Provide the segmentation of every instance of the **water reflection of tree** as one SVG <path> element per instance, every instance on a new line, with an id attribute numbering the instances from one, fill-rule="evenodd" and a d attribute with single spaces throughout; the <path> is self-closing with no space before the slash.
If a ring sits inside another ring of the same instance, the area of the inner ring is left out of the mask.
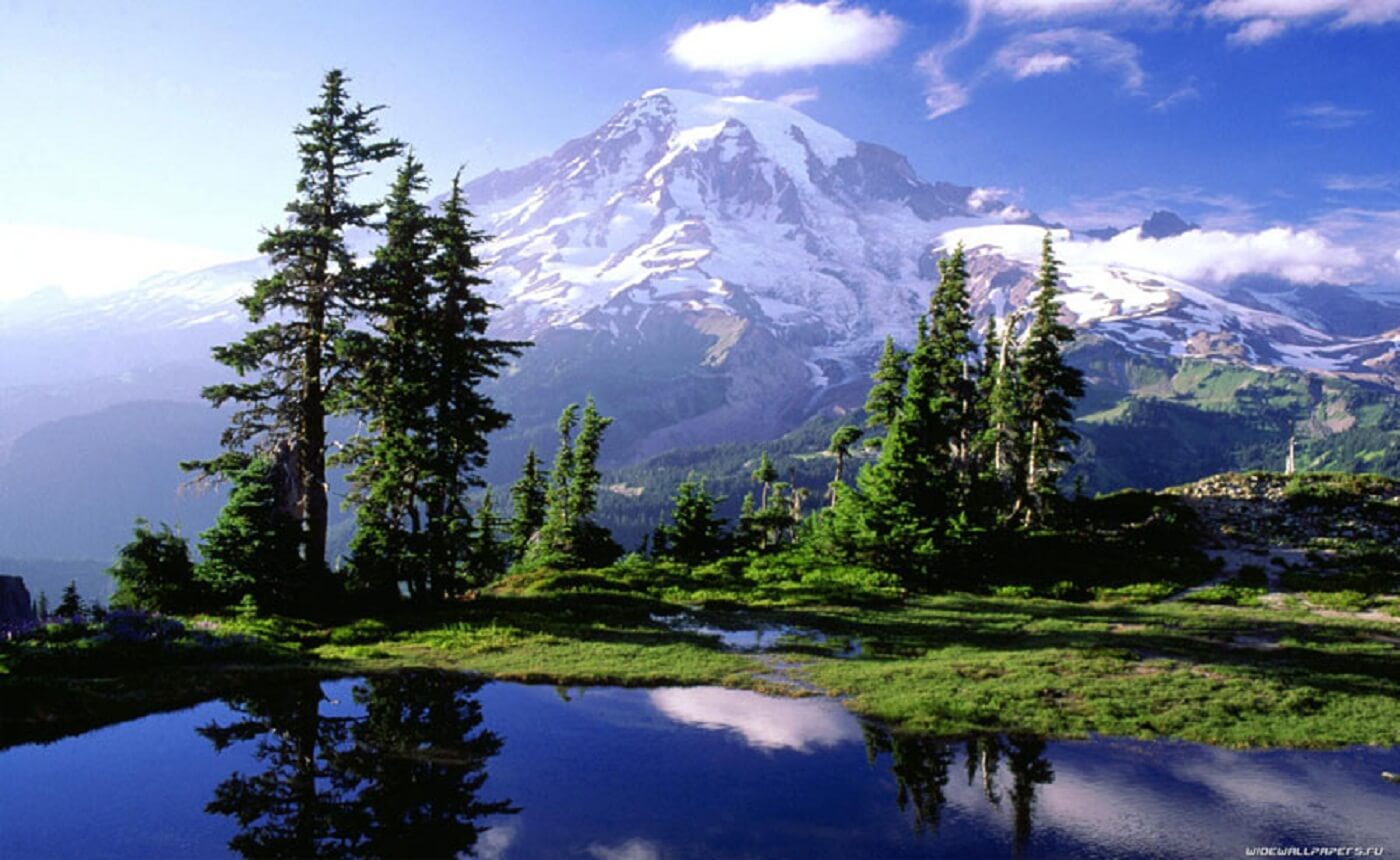
<path id="1" fill-rule="evenodd" d="M 1000 808 L 1003 796 L 1009 800 L 1012 812 L 1014 854 L 1021 857 L 1030 841 L 1037 787 L 1054 782 L 1053 768 L 1045 756 L 1046 742 L 1038 738 L 1022 736 L 983 736 L 963 741 L 964 764 L 968 786 L 980 784 L 985 800 Z M 880 754 L 888 754 L 898 790 L 897 801 L 902 811 L 912 811 L 915 829 L 920 832 L 937 831 L 943 807 L 946 803 L 949 771 L 956 757 L 954 742 L 930 736 L 895 733 L 868 723 L 865 728 L 867 755 L 873 763 Z M 1009 789 L 1004 789 L 998 779 L 1004 765 L 1011 782 Z"/>
<path id="2" fill-rule="evenodd" d="M 487 816 L 517 813 L 509 802 L 486 802 L 477 798 L 487 779 L 486 762 L 501 750 L 502 738 L 482 726 L 481 706 L 473 696 L 482 682 L 449 673 L 413 672 L 372 679 L 354 688 L 353 697 L 364 712 L 351 716 L 322 716 L 320 684 L 314 680 L 297 681 L 229 703 L 242 717 L 229 725 L 212 725 L 198 730 L 221 750 L 235 743 L 256 741 L 255 756 L 265 769 L 257 775 L 234 773 L 219 785 L 207 811 L 233 817 L 241 827 L 229 846 L 247 858 L 455 857 L 472 855 Z"/>

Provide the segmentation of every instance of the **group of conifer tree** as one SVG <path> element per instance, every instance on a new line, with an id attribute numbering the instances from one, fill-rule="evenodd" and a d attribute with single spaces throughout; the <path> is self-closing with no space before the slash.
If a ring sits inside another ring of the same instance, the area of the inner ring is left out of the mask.
<path id="1" fill-rule="evenodd" d="M 784 481 L 765 451 L 751 475 L 761 490 L 758 500 L 746 494 L 733 530 L 713 514 L 721 500 L 705 490 L 704 481 L 688 478 L 677 491 L 670 523 L 661 524 L 650 538 L 650 554 L 693 564 L 728 554 L 760 553 L 791 548 L 814 550 L 808 557 L 866 565 L 895 573 L 914 584 L 933 585 L 948 554 L 973 545 L 983 534 L 1044 524 L 1060 496 L 1059 484 L 1077 438 L 1071 427 L 1073 402 L 1084 393 L 1081 373 L 1066 362 L 1064 352 L 1074 333 L 1060 318 L 1059 268 L 1048 233 L 1029 313 L 1014 312 L 998 327 L 994 317 L 979 334 L 970 309 L 969 276 L 964 250 L 960 245 L 939 263 L 940 279 L 909 350 L 887 337 L 866 403 L 866 427 L 842 426 L 833 433 L 827 451 L 837 462 L 824 511 L 804 519 L 805 489 Z M 844 482 L 847 462 L 865 433 L 876 456 L 860 470 L 853 488 Z"/>
<path id="2" fill-rule="evenodd" d="M 462 593 L 501 575 L 509 565 L 575 567 L 608 565 L 622 554 L 608 530 L 596 523 L 601 442 L 610 422 L 593 404 L 567 406 L 559 420 L 559 452 L 547 471 L 532 448 L 511 494 L 511 517 L 504 521 L 479 474 L 488 456 L 488 437 L 511 420 L 481 388 L 529 344 L 488 338 L 489 313 L 477 249 L 486 237 L 473 227 L 458 179 L 436 208 L 427 204 L 425 168 L 400 141 L 380 137 L 375 108 L 350 102 L 343 72 L 326 74 L 319 101 L 295 132 L 302 169 L 285 225 L 271 230 L 259 247 L 272 269 L 241 302 L 255 329 L 213 352 L 239 379 L 204 389 L 214 406 L 235 405 L 219 457 L 183 465 L 233 485 L 217 523 L 201 536 L 200 562 L 193 565 L 182 538 L 141 524 L 114 570 L 131 601 L 168 609 L 251 601 L 263 609 L 308 610 L 346 590 L 433 600 Z M 842 426 L 828 447 L 838 464 L 823 515 L 803 522 L 804 489 L 782 481 L 765 453 L 754 473 L 761 500 L 746 497 L 737 527 L 728 534 L 703 481 L 688 480 L 677 491 L 672 521 L 652 534 L 650 552 L 691 563 L 810 541 L 842 559 L 917 576 L 930 574 L 941 553 L 985 527 L 1033 524 L 1043 517 L 1069 455 L 1071 407 L 1084 388 L 1062 353 L 1073 332 L 1059 320 L 1058 268 L 1048 234 L 1029 320 L 1017 313 L 975 337 L 965 254 L 960 246 L 940 262 L 940 279 L 910 350 L 886 341 L 866 407 L 876 459 L 861 469 L 854 488 L 843 483 L 844 469 L 865 429 Z M 356 518 L 350 557 L 337 576 L 327 563 L 328 466 L 345 468 Z M 349 193 L 354 182 L 391 159 L 402 159 L 386 199 L 357 203 Z M 327 418 L 354 417 L 360 430 L 340 447 L 328 441 Z M 350 245 L 356 233 L 379 237 L 372 259 L 360 260 Z"/>
<path id="3" fill-rule="evenodd" d="M 165 547 L 161 565 L 126 564 L 122 584 L 133 603 L 221 605 L 250 600 L 264 608 L 301 611 L 323 604 L 349 586 L 373 593 L 406 591 L 417 598 L 450 596 L 496 575 L 504 565 L 490 496 L 471 507 L 488 451 L 487 437 L 510 421 L 480 389 L 528 344 L 488 338 L 490 303 L 482 296 L 477 251 L 485 236 L 474 228 L 457 178 L 438 207 L 427 204 L 424 167 L 402 143 L 381 136 L 374 108 L 351 102 L 341 70 L 326 74 L 318 101 L 295 131 L 301 170 L 285 224 L 269 231 L 259 247 L 272 269 L 241 302 L 255 328 L 240 340 L 214 349 L 214 359 L 235 371 L 238 380 L 205 388 L 204 396 L 216 406 L 235 405 L 223 442 L 223 455 L 183 465 L 233 485 L 217 523 L 201 536 L 199 564 L 191 565 L 181 539 L 140 525 L 124 555 L 151 556 L 150 548 Z M 338 578 L 327 565 L 328 465 L 346 468 L 356 520 L 350 562 Z M 377 166 L 398 158 L 400 166 L 385 200 L 365 203 L 351 197 L 352 186 Z M 354 418 L 361 429 L 341 447 L 328 442 L 327 418 Z M 367 234 L 379 239 L 371 260 L 359 259 L 350 242 Z"/>
<path id="4" fill-rule="evenodd" d="M 1060 318 L 1059 265 L 1047 233 L 1028 320 L 1018 311 L 1004 319 L 1000 332 L 993 317 L 978 341 L 971 311 L 966 257 L 960 245 L 939 263 L 940 278 L 911 349 L 902 350 L 887 338 L 865 409 L 877 458 L 862 468 L 853 489 L 836 480 L 832 487 L 833 508 L 814 534 L 847 558 L 918 576 L 931 576 L 941 555 L 989 529 L 1042 523 L 1059 492 L 1059 482 L 1077 437 L 1071 428 L 1073 401 L 1083 394 L 1082 374 L 1066 362 L 1064 352 L 1074 333 Z M 833 451 L 855 440 L 849 435 L 833 440 Z"/>

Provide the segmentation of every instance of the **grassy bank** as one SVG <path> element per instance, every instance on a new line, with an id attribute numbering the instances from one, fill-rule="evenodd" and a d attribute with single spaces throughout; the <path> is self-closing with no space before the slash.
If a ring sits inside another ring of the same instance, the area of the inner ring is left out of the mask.
<path id="1" fill-rule="evenodd" d="M 423 666 L 477 672 L 503 679 L 559 684 L 674 685 L 714 684 L 800 695 L 806 686 L 846 697 L 849 708 L 903 729 L 949 735 L 989 732 L 1025 732 L 1055 736 L 1099 734 L 1176 738 L 1231 746 L 1400 744 L 1400 628 L 1393 623 L 1322 615 L 1299 606 L 1243 607 L 1186 602 L 1158 603 L 1154 586 L 1098 591 L 1100 599 L 1078 602 L 1035 597 L 950 594 L 855 605 L 814 605 L 790 589 L 757 590 L 746 604 L 715 581 L 692 582 L 688 591 L 661 573 L 650 591 L 594 573 L 518 578 L 491 593 L 439 610 L 327 625 L 285 620 L 204 619 L 187 621 L 180 636 L 133 643 L 102 642 L 71 630 L 8 646 L 0 653 L 0 695 L 5 711 L 4 742 L 56 734 L 102 723 L 102 702 L 112 702 L 112 721 L 213 696 L 252 673 L 295 670 L 354 675 Z M 670 628 L 663 617 L 688 611 L 696 621 L 733 629 L 780 624 L 830 634 L 828 641 L 789 635 L 765 654 L 726 651 L 714 636 Z M 858 656 L 842 655 L 848 642 L 859 643 Z"/>

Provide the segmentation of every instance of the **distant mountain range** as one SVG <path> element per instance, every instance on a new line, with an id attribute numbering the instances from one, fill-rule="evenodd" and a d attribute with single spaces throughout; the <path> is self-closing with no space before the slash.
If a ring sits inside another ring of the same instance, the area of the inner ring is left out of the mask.
<path id="1" fill-rule="evenodd" d="M 1116 248 L 1180 241 L 1200 228 L 1169 212 L 1157 212 L 1140 225 L 1078 232 L 1045 222 L 993 190 L 922 180 L 903 156 L 880 145 L 855 141 L 780 103 L 655 89 L 628 103 L 601 127 L 522 167 L 482 175 L 465 189 L 480 225 L 495 237 L 486 249 L 498 333 L 536 342 L 499 386 L 498 397 L 517 419 L 498 440 L 491 476 L 506 481 L 528 443 L 552 451 L 552 423 L 562 405 L 594 392 L 605 412 L 618 416 L 605 450 L 615 466 L 698 444 L 763 442 L 818 418 L 859 408 L 878 345 L 888 333 L 906 341 L 934 283 L 937 259 L 958 241 L 968 249 L 978 317 L 1002 316 L 1027 303 L 1042 236 L 1048 228 L 1066 248 L 1065 305 L 1084 342 L 1080 359 L 1095 383 L 1083 413 L 1107 428 L 1130 417 L 1126 401 L 1159 400 L 1185 408 L 1242 416 L 1249 410 L 1233 402 L 1202 401 L 1139 384 L 1147 377 L 1173 379 L 1197 362 L 1235 367 L 1252 378 L 1331 379 L 1303 385 L 1304 396 L 1259 445 L 1269 450 L 1277 433 L 1301 432 L 1309 444 L 1365 427 L 1382 435 L 1356 449 L 1372 454 L 1390 444 L 1383 418 L 1400 369 L 1400 305 L 1339 285 L 1254 276 L 1195 282 L 1114 257 Z M 207 348 L 235 336 L 245 324 L 235 300 L 266 267 L 252 260 L 198 272 L 156 276 L 126 292 L 81 302 L 50 291 L 0 306 L 0 554 L 55 553 L 57 521 L 36 517 L 34 499 L 55 493 L 35 463 L 69 464 L 62 446 L 83 444 L 64 429 L 143 421 L 123 403 L 158 401 L 135 444 L 145 456 L 175 460 L 202 452 L 175 404 L 193 404 L 199 386 L 219 378 Z M 1310 420 L 1342 390 L 1376 408 L 1351 422 Z M 132 516 L 177 510 L 173 486 L 159 499 L 123 498 L 122 534 Z M 1135 479 L 1132 464 L 1111 459 L 1088 472 L 1099 488 Z M 111 478 L 97 476 L 87 491 L 112 498 Z M 120 460 L 120 431 L 102 455 Z M 70 545 L 90 555 L 99 546 L 80 539 Z M 74 499 L 57 499 L 59 522 Z M 115 528 L 103 520 L 103 547 Z"/>

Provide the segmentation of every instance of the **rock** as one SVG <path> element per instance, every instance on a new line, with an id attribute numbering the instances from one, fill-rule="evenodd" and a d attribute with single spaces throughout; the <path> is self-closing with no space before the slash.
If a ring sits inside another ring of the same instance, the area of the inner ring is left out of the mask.
<path id="1" fill-rule="evenodd" d="M 22 578 L 17 576 L 0 575 L 0 629 L 25 627 L 37 621 L 29 593 Z"/>

